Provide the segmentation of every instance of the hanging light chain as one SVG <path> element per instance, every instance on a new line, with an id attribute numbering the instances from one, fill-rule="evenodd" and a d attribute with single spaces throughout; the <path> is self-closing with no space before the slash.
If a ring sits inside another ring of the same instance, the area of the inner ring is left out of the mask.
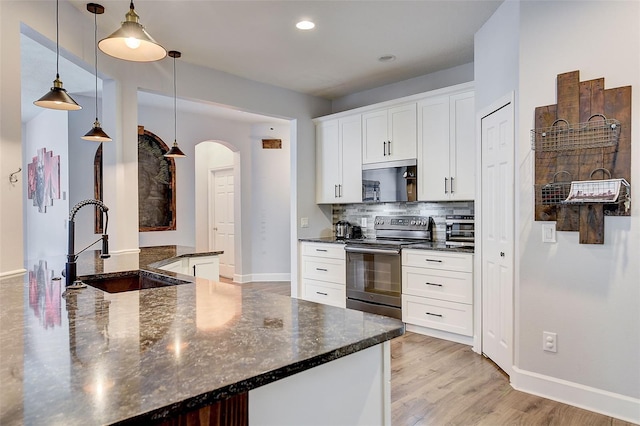
<path id="1" fill-rule="evenodd" d="M 59 77 L 59 0 L 56 0 L 56 78 L 58 81 Z"/>
<path id="2" fill-rule="evenodd" d="M 98 69 L 98 65 L 97 42 L 97 13 L 94 13 L 94 53 L 95 63 L 94 61 L 95 67 L 95 104 L 96 122 L 98 122 L 98 75 L 97 77 Z"/>
<path id="3" fill-rule="evenodd" d="M 177 91 L 176 86 L 177 88 L 176 77 L 176 55 L 174 55 L 173 58 L 173 65 L 174 71 L 173 69 L 174 79 L 174 142 L 177 141 Z"/>

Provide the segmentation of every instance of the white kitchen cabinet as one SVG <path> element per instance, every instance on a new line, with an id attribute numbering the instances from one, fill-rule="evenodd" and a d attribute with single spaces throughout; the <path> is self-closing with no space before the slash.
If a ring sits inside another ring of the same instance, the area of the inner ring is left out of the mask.
<path id="1" fill-rule="evenodd" d="M 409 159 L 415 159 L 417 155 L 417 143 L 416 102 L 381 109 L 362 114 L 362 163 L 366 164 Z"/>
<path id="2" fill-rule="evenodd" d="M 316 203 L 357 203 L 362 201 L 362 176 L 361 157 L 362 137 L 361 114 L 352 116 L 320 122 L 316 128 L 317 162 L 316 166 L 317 176 Z"/>
<path id="3" fill-rule="evenodd" d="M 448 94 L 422 100 L 418 102 L 418 201 L 428 201 L 474 200 L 475 196 L 475 170 L 476 164 L 474 91 L 468 91 L 462 93 Z"/>
<path id="4" fill-rule="evenodd" d="M 193 276 L 210 280 L 219 281 L 219 258 L 216 254 L 212 256 L 196 256 L 182 257 L 159 268 L 160 269 L 178 273 L 185 275 Z"/>
<path id="5" fill-rule="evenodd" d="M 219 281 L 219 260 L 218 256 L 199 256 L 195 257 L 189 257 L 188 260 L 189 275 L 216 281 Z"/>
<path id="6" fill-rule="evenodd" d="M 346 257 L 343 244 L 305 242 L 301 242 L 300 268 L 302 288 L 302 298 L 311 301 L 346 308 Z"/>
<path id="7" fill-rule="evenodd" d="M 465 253 L 412 249 L 402 249 L 402 320 L 409 325 L 418 327 L 410 331 L 418 332 L 432 330 L 440 332 L 453 333 L 453 335 L 439 334 L 438 337 L 447 338 L 454 335 L 467 336 L 473 336 L 473 255 Z M 450 340 L 461 341 L 455 337 Z"/>

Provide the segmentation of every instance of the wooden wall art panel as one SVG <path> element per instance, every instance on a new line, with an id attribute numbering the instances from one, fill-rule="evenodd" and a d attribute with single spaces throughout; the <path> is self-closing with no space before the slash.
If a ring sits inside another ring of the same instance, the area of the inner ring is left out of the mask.
<path id="1" fill-rule="evenodd" d="M 631 185 L 631 86 L 606 89 L 604 78 L 581 82 L 578 70 L 557 75 L 557 104 L 537 107 L 535 111 L 535 128 L 532 132 L 532 144 L 535 151 L 535 220 L 556 221 L 557 231 L 579 231 L 581 244 L 604 244 L 604 215 L 630 216 L 630 199 L 625 203 L 587 203 L 573 204 L 565 202 L 572 182 L 622 178 Z"/>
<path id="2" fill-rule="evenodd" d="M 143 232 L 152 231 L 176 230 L 176 176 L 175 163 L 173 158 L 163 157 L 169 148 L 159 137 L 147 130 L 142 126 L 138 126 L 138 187 L 139 209 L 139 231 Z"/>

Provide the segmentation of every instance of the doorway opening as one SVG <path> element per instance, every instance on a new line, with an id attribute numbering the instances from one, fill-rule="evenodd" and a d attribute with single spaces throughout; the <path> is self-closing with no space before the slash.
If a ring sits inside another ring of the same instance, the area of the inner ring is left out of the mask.
<path id="1" fill-rule="evenodd" d="M 224 251 L 219 257 L 220 263 L 220 276 L 233 280 L 236 274 L 236 254 L 241 252 L 237 229 L 241 229 L 240 224 L 240 187 L 239 183 L 240 169 L 240 153 L 234 149 L 233 145 L 223 141 L 206 141 L 196 145 L 196 230 L 206 230 L 206 232 L 196 232 L 196 246 L 199 250 L 208 251 Z"/>

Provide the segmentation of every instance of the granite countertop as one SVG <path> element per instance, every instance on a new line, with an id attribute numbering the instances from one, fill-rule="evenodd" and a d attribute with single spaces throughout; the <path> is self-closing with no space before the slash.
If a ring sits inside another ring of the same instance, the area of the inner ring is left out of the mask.
<path id="1" fill-rule="evenodd" d="M 434 241 L 432 242 L 426 242 L 407 246 L 404 248 L 419 249 L 454 252 L 474 254 L 474 247 L 449 246 L 443 241 Z M 322 237 L 318 238 L 302 238 L 298 241 L 305 242 L 327 243 L 344 244 L 350 241 L 358 241 L 356 240 L 351 240 L 337 239 L 334 237 Z"/>
<path id="2" fill-rule="evenodd" d="M 404 333 L 404 325 L 399 320 L 309 302 L 229 284 L 191 277 L 191 283 L 145 290 L 109 294 L 91 287 L 71 292 L 63 299 L 64 284 L 50 263 L 40 261 L 26 276 L 0 279 L 0 379 L 3 388 L 0 394 L 0 425 L 41 424 L 90 425 L 169 418 L 183 412 L 201 407 L 383 342 Z M 98 273 L 119 273 L 130 268 L 136 261 L 113 258 L 103 264 L 98 256 L 85 253 L 79 259 L 78 272 L 82 276 Z M 169 246 L 156 248 L 144 248 L 136 256 L 138 268 L 173 275 L 153 268 L 165 259 L 183 255 L 195 255 L 192 249 Z"/>

